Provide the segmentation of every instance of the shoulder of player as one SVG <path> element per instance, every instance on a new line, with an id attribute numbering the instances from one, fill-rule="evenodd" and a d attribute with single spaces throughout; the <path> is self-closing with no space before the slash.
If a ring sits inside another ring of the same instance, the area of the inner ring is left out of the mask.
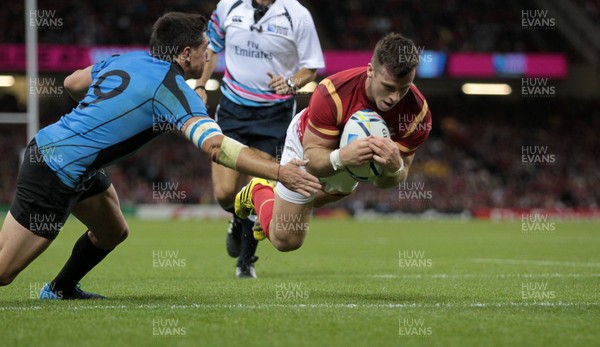
<path id="1" fill-rule="evenodd" d="M 112 54 L 105 59 L 112 58 L 116 58 L 123 57 L 121 58 L 131 59 L 139 57 L 147 56 L 151 56 L 150 55 L 149 51 L 137 50 L 133 51 L 131 51 L 123 53 Z"/>
<path id="2" fill-rule="evenodd" d="M 419 112 L 424 109 L 426 109 L 426 112 L 429 112 L 427 101 L 416 85 L 413 84 L 410 89 L 409 93 L 405 96 L 407 104 L 405 102 L 405 107 Z"/>
<path id="3" fill-rule="evenodd" d="M 413 96 L 414 102 L 415 102 L 422 105 L 422 104 L 426 102 L 424 96 L 415 84 L 413 84 L 410 88 L 410 92 L 409 94 Z"/>
<path id="4" fill-rule="evenodd" d="M 220 22 L 224 22 L 226 18 L 239 15 L 246 15 L 249 13 L 253 12 L 251 4 L 251 0 L 244 0 L 240 3 L 237 2 L 241 0 L 222 0 L 216 5 L 215 14 L 220 18 Z"/>
<path id="5" fill-rule="evenodd" d="M 94 65 L 99 66 L 105 67 L 113 64 L 117 64 L 123 68 L 127 69 L 128 68 L 136 70 L 141 65 L 146 64 L 146 60 L 150 61 L 150 59 L 153 59 L 149 52 L 140 50 L 138 51 L 132 51 L 119 54 L 114 54 L 109 56 L 105 58 L 101 61 Z"/>
<path id="6" fill-rule="evenodd" d="M 331 75 L 322 80 L 320 84 L 332 83 L 335 88 L 337 89 L 347 85 L 352 85 L 361 79 L 361 74 L 366 73 L 366 67 L 356 67 L 358 68 L 353 68 L 341 71 Z"/>
<path id="7" fill-rule="evenodd" d="M 282 15 L 286 12 L 286 16 L 293 22 L 293 26 L 297 28 L 305 22 L 308 18 L 312 18 L 310 11 L 299 2 L 296 0 L 277 0 L 273 6 L 277 6 L 276 11 L 276 16 Z"/>
<path id="8" fill-rule="evenodd" d="M 366 73 L 366 68 L 362 68 L 354 68 L 342 71 L 329 76 L 320 81 L 313 95 L 319 95 L 322 97 L 332 99 L 336 105 L 339 104 L 336 108 L 341 106 L 343 108 L 348 99 L 348 97 L 355 94 L 357 86 L 362 81 L 361 76 L 362 73 Z"/>
<path id="9" fill-rule="evenodd" d="M 216 5 L 218 9 L 224 9 L 228 11 L 234 5 L 241 0 L 220 0 Z M 242 0 L 242 2 L 251 2 L 251 0 Z"/>

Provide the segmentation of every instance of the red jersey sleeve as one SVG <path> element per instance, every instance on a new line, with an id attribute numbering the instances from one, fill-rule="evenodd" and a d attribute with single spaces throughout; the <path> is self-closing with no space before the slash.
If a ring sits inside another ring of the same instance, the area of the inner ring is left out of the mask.
<path id="1" fill-rule="evenodd" d="M 427 102 L 417 87 L 413 85 L 409 94 L 406 95 L 400 108 L 400 122 L 398 122 L 398 135 L 391 138 L 396 141 L 402 154 L 406 156 L 414 154 L 417 149 L 427 138 L 432 128 L 432 115 Z"/>
<path id="2" fill-rule="evenodd" d="M 407 156 L 415 153 L 418 147 L 429 137 L 429 133 L 431 130 L 431 113 L 428 109 L 420 122 L 411 124 L 414 125 L 414 130 L 405 137 L 396 142 L 400 146 L 400 150 L 403 154 Z M 426 102 L 424 106 L 428 106 Z"/>
<path id="3" fill-rule="evenodd" d="M 306 126 L 311 132 L 320 137 L 329 140 L 336 140 L 340 134 L 339 124 L 341 123 L 342 115 L 342 102 L 332 81 L 326 78 L 319 83 L 310 100 L 309 107 L 308 121 Z"/>

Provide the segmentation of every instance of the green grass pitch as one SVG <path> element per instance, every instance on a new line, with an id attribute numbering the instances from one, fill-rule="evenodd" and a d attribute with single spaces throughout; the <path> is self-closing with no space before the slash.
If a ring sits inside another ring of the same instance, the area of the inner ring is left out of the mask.
<path id="1" fill-rule="evenodd" d="M 303 248 L 291 253 L 279 253 L 267 242 L 262 242 L 258 250 L 257 280 L 236 280 L 234 274 L 235 261 L 227 256 L 224 248 L 226 221 L 181 221 L 159 222 L 130 220 L 131 237 L 83 280 L 82 288 L 109 296 L 110 300 L 92 301 L 40 302 L 32 298 L 43 284 L 56 274 L 70 253 L 73 243 L 83 230 L 82 225 L 71 219 L 53 245 L 9 286 L 0 288 L 0 346 L 9 346 L 290 346 L 600 346 L 600 222 L 554 222 L 547 231 L 524 232 L 521 223 L 385 220 L 374 221 L 314 220 Z"/>

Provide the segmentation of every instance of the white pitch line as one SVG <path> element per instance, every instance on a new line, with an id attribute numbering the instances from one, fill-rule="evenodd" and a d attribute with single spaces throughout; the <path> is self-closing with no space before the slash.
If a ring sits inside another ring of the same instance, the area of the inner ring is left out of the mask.
<path id="1" fill-rule="evenodd" d="M 155 304 L 129 305 L 93 305 L 89 306 L 85 305 L 79 306 L 32 306 L 0 307 L 0 311 L 43 311 L 41 310 L 54 311 L 57 309 L 78 310 L 144 310 L 167 309 L 175 310 L 198 309 L 234 309 L 251 310 L 281 308 L 312 309 L 354 309 L 358 308 L 375 309 L 399 309 L 422 308 L 485 308 L 489 307 L 493 308 L 516 307 L 569 307 L 592 306 L 600 306 L 600 302 L 559 302 L 509 302 L 487 303 L 454 304 L 446 303 L 427 304 L 413 303 L 377 304 L 265 304 L 257 305 L 235 304 L 185 304 L 177 305 Z"/>
<path id="2" fill-rule="evenodd" d="M 579 278 L 600 277 L 600 274 L 561 273 L 524 274 L 520 274 L 498 274 L 494 275 L 476 274 L 381 274 L 371 275 L 368 277 L 381 278 L 390 278 L 413 279 L 422 279 L 426 278 L 435 279 L 463 279 L 467 278 L 482 279 L 492 279 L 515 278 L 566 278 L 564 277 L 573 278 Z"/>
<path id="3" fill-rule="evenodd" d="M 590 262 L 559 261 L 539 260 L 530 260 L 508 259 L 501 259 L 479 258 L 473 258 L 472 261 L 479 263 L 503 264 L 518 265 L 531 265 L 554 266 L 562 266 L 585 267 L 600 267 L 600 263 Z"/>

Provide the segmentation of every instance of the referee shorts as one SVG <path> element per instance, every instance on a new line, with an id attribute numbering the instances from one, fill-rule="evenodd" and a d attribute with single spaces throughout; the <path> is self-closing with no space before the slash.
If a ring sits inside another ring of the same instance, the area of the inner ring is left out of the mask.
<path id="1" fill-rule="evenodd" d="M 234 139 L 247 146 L 252 147 L 267 153 L 276 158 L 281 156 L 282 149 L 286 134 L 286 130 L 295 113 L 296 103 L 294 98 L 285 101 L 271 106 L 259 107 L 253 107 L 240 105 L 233 102 L 226 97 L 222 97 L 218 106 L 215 119 L 225 135 Z"/>
<path id="2" fill-rule="evenodd" d="M 78 202 L 105 191 L 111 186 L 111 180 L 103 170 L 93 171 L 86 175 L 75 189 L 65 185 L 45 162 L 34 139 L 30 142 L 25 151 L 23 162 L 19 171 L 15 197 L 10 209 L 11 215 L 23 226 L 35 234 L 51 240 L 55 239 L 62 228 L 73 208 Z"/>

